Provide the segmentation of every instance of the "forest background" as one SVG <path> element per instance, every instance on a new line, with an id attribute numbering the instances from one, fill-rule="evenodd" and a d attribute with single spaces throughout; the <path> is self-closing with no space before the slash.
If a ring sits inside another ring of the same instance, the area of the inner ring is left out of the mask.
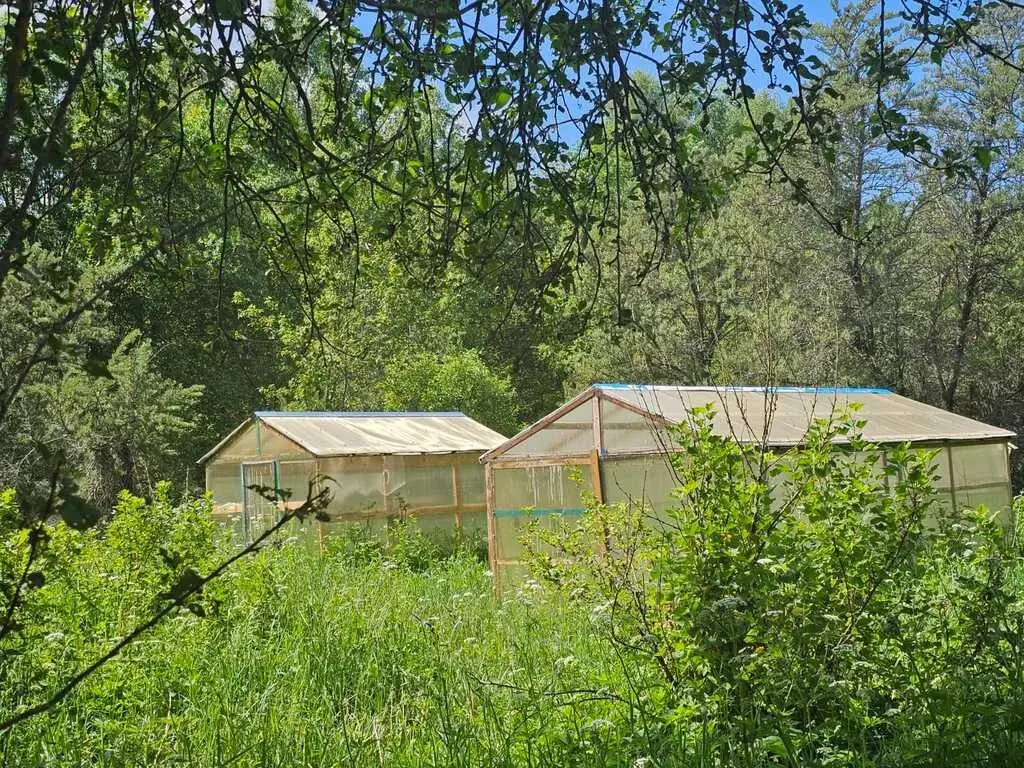
<path id="1" fill-rule="evenodd" d="M 744 57 L 728 56 L 709 16 L 685 21 L 686 8 L 623 4 L 614 18 L 542 3 L 534 48 L 523 42 L 514 6 L 470 3 L 459 14 L 371 3 L 320 8 L 281 2 L 273 10 L 214 3 L 224 17 L 150 14 L 145 6 L 47 5 L 35 21 L 4 112 L 2 187 L 4 242 L 0 274 L 0 486 L 19 488 L 22 498 L 47 498 L 55 464 L 89 504 L 108 510 L 122 488 L 151 497 L 157 480 L 197 487 L 196 458 L 254 409 L 457 409 L 509 435 L 592 381 L 880 386 L 1013 430 L 1024 424 L 1020 332 L 1024 324 L 1021 52 L 1024 18 L 1012 5 L 964 8 L 970 31 L 957 38 L 951 21 L 862 2 L 813 9 L 826 23 L 811 24 L 801 9 L 737 20 L 747 45 Z M 17 48 L 18 15 L 8 6 L 7 51 Z M 642 14 L 670 19 L 662 30 Z"/>

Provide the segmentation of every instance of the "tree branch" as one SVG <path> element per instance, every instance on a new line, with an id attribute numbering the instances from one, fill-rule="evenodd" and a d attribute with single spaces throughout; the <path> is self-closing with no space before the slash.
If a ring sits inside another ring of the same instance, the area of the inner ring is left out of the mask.
<path id="1" fill-rule="evenodd" d="M 278 522 L 240 551 L 223 562 L 206 576 L 198 579 L 187 588 L 178 593 L 148 620 L 139 625 L 93 662 L 70 678 L 49 698 L 0 721 L 0 734 L 5 733 L 19 723 L 53 709 L 65 699 L 84 681 L 114 659 L 126 648 L 176 610 L 184 606 L 194 597 L 200 594 L 205 586 L 221 576 L 237 561 L 259 550 L 265 542 L 292 520 L 301 520 L 311 515 L 317 516 L 325 509 L 332 496 L 330 489 L 323 488 L 297 508 L 283 514 Z"/>

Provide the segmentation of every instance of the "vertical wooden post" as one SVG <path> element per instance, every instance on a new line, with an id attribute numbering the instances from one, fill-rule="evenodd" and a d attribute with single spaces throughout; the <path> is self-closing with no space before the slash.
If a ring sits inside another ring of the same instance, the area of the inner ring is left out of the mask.
<path id="1" fill-rule="evenodd" d="M 462 526 L 461 503 L 459 491 L 458 474 L 458 465 L 453 463 L 451 467 L 453 494 L 453 498 L 455 509 L 455 519 L 457 528 L 461 530 Z"/>
<path id="2" fill-rule="evenodd" d="M 592 417 L 594 448 L 591 452 L 590 458 L 593 492 L 598 504 L 604 504 L 603 482 L 600 458 L 603 452 L 603 427 L 601 417 L 601 403 L 600 390 L 595 388 L 592 404 Z M 602 531 L 601 540 L 598 544 L 602 553 L 607 552 L 611 547 L 610 533 L 605 525 Z"/>
<path id="3" fill-rule="evenodd" d="M 599 451 L 596 449 L 591 452 L 590 461 L 592 480 L 593 493 L 596 500 L 599 504 L 604 504 L 604 498 Z M 606 526 L 602 526 L 601 539 L 598 543 L 601 554 L 605 553 L 611 549 L 610 532 Z"/>
<path id="4" fill-rule="evenodd" d="M 1007 440 L 1003 445 L 1006 462 L 1006 479 L 1009 503 L 1009 507 L 1007 511 L 1007 518 L 1009 522 L 1010 530 L 1016 530 L 1016 516 L 1014 506 L 1014 498 L 1012 484 L 1012 476 L 1011 445 Z"/>
<path id="5" fill-rule="evenodd" d="M 592 479 L 593 492 L 598 503 L 604 504 L 604 496 L 602 479 L 600 458 L 598 450 L 592 450 L 590 457 L 590 463 Z"/>
<path id="6" fill-rule="evenodd" d="M 485 462 L 484 466 L 485 480 L 485 489 L 487 524 L 488 552 L 489 563 L 493 576 L 494 589 L 498 593 L 500 580 L 498 560 L 497 537 L 495 514 L 495 493 L 493 471 L 493 466 L 491 462 Z"/>

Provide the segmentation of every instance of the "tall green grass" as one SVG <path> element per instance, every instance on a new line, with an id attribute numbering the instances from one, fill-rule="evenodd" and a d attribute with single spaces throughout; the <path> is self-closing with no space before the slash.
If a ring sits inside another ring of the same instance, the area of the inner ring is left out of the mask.
<path id="1" fill-rule="evenodd" d="M 876 495 L 869 485 L 830 478 L 820 526 L 779 531 L 751 564 L 740 546 L 751 529 L 723 479 L 712 512 L 701 529 L 680 528 L 672 549 L 660 537 L 643 548 L 649 567 L 638 570 L 587 545 L 558 568 L 537 566 L 553 584 L 526 582 L 498 597 L 471 540 L 430 541 L 413 525 L 396 526 L 383 541 L 353 527 L 330 540 L 324 554 L 295 537 L 281 540 L 209 586 L 201 603 L 166 620 L 87 680 L 57 707 L 0 735 L 0 766 L 630 766 L 849 766 L 1017 765 L 1024 738 L 1024 548 L 1020 534 L 1007 539 L 981 514 L 967 514 L 947 533 L 920 542 L 900 573 L 868 567 L 888 540 L 887 528 L 860 513 Z M 0 717 L 47 699 L 73 673 L 98 657 L 161 606 L 186 567 L 207 574 L 225 555 L 202 499 L 175 505 L 161 495 L 150 504 L 124 495 L 110 523 L 81 533 L 59 524 L 50 529 L 44 571 L 19 613 L 23 628 L 0 639 Z M 883 575 L 871 610 L 840 645 L 829 639 L 854 575 L 877 573 Z M 25 535 L 16 529 L 0 541 L 0 573 L 20 573 L 24 565 Z M 637 511 L 596 507 L 583 522 L 604 528 Z M 690 550 L 708 531 L 717 532 L 725 550 L 709 561 Z M 758 621 L 757 633 L 729 640 L 740 620 Z M 706 590 L 708 584 L 733 590 L 724 599 Z M 857 504 L 842 500 L 856 490 Z M 840 544 L 857 550 L 835 554 Z M 842 522 L 843 537 L 830 534 Z"/>
<path id="2" fill-rule="evenodd" d="M 419 571 L 385 559 L 362 564 L 343 554 L 321 556 L 305 547 L 287 546 L 260 554 L 217 590 L 221 608 L 205 620 L 185 613 L 164 624 L 86 684 L 64 705 L 17 728 L 2 744 L 5 766 L 69 765 L 402 766 L 621 765 L 626 757 L 643 758 L 645 745 L 629 743 L 639 732 L 622 703 L 604 692 L 619 685 L 620 665 L 611 648 L 590 631 L 586 614 L 527 587 L 498 601 L 483 565 L 467 555 L 456 556 Z M 79 646 L 67 656 L 86 658 L 114 637 L 64 637 L 43 640 L 55 646 L 68 642 Z"/>

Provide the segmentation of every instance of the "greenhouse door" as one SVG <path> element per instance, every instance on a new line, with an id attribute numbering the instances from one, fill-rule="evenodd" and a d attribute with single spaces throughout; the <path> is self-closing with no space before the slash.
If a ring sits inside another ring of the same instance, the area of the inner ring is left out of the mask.
<path id="1" fill-rule="evenodd" d="M 250 486 L 277 487 L 274 461 L 248 463 L 242 465 L 242 476 L 244 491 L 244 505 L 242 527 L 245 540 L 248 544 L 257 538 L 276 522 L 275 506 L 258 492 L 251 489 Z"/>
<path id="2" fill-rule="evenodd" d="M 490 473 L 488 496 L 488 520 L 489 560 L 497 587 L 503 579 L 506 583 L 516 583 L 526 572 L 522 559 L 525 550 L 524 539 L 535 539 L 529 543 L 543 550 L 544 546 L 530 535 L 530 526 L 537 523 L 554 531 L 566 519 L 578 518 L 585 513 L 588 496 L 602 502 L 599 461 L 596 452 L 587 457 L 571 457 L 559 461 L 514 459 L 489 463 L 484 469 Z"/>

